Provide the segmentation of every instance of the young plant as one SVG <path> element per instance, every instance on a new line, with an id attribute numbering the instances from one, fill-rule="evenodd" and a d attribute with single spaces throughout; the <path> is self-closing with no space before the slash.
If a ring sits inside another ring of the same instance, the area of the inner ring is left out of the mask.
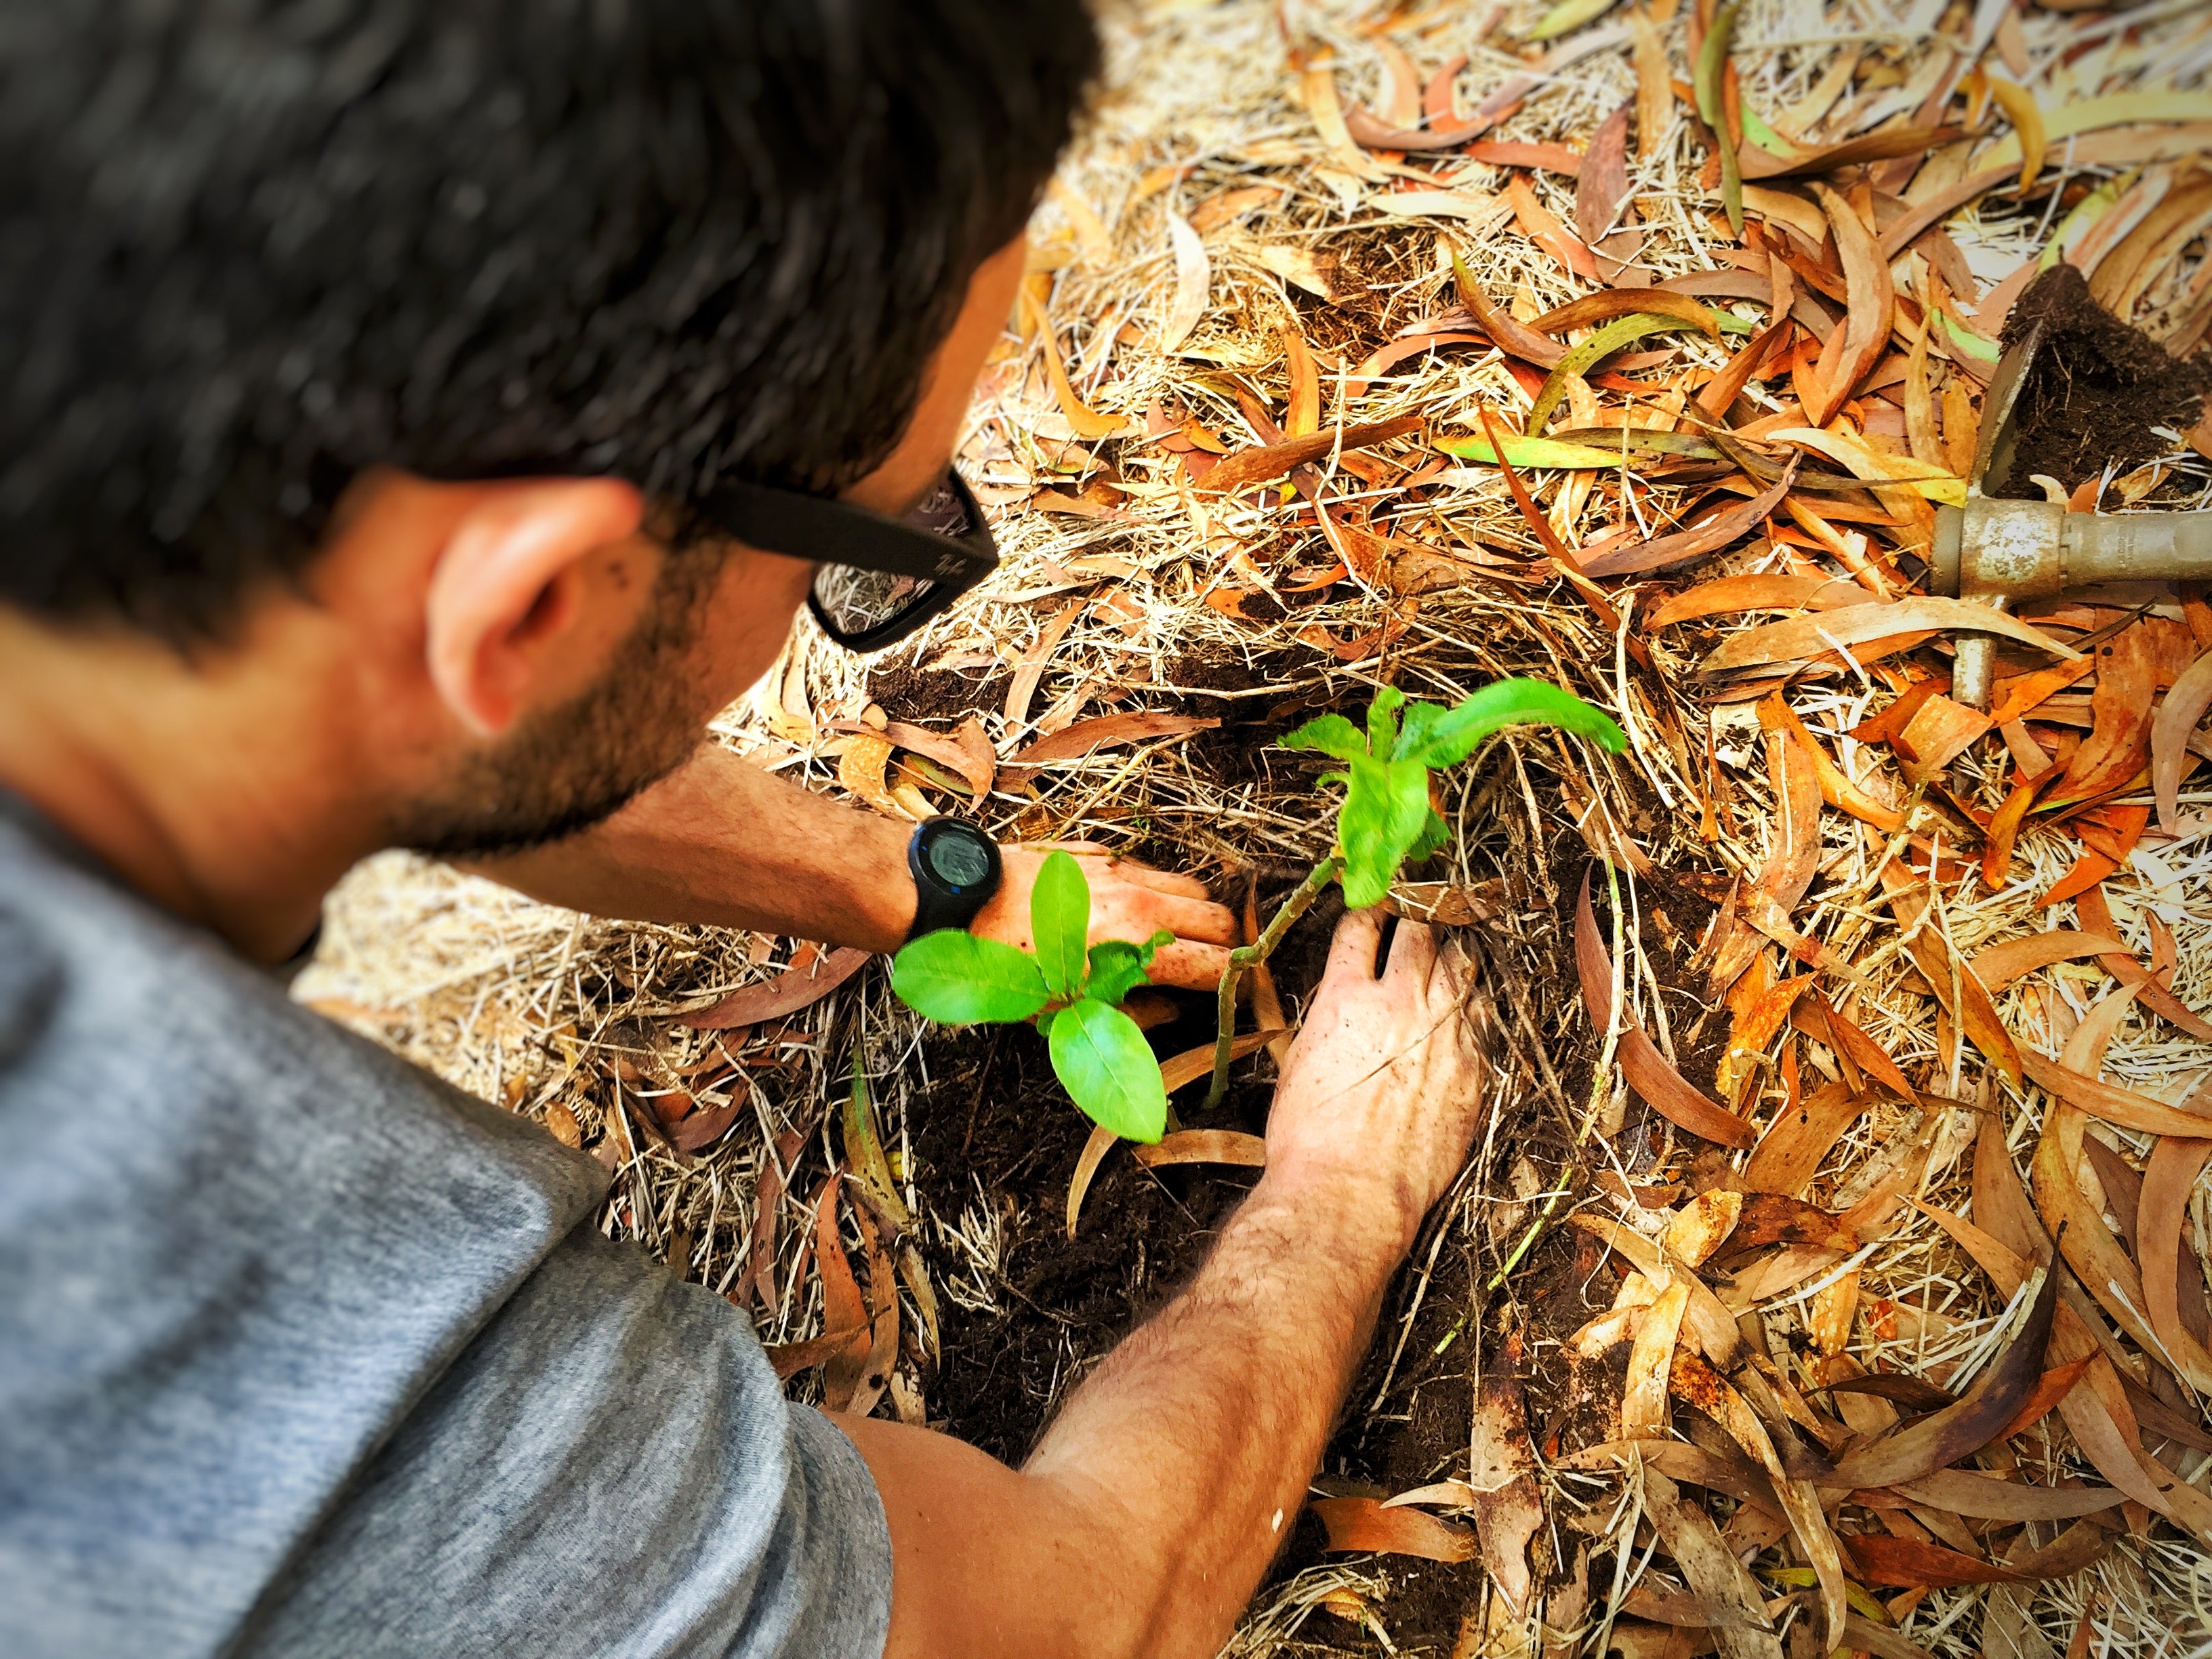
<path id="1" fill-rule="evenodd" d="M 1035 1021 L 1048 1040 L 1054 1070 L 1076 1105 L 1098 1124 L 1126 1139 L 1156 1143 L 1164 1132 L 1167 1107 L 1160 1066 L 1137 1024 L 1117 1006 L 1136 988 L 1150 983 L 1146 974 L 1156 950 L 1174 937 L 1163 931 L 1141 945 L 1112 939 L 1086 948 L 1090 909 L 1089 885 L 1074 858 L 1056 851 L 1044 860 L 1031 894 L 1033 954 L 954 928 L 932 933 L 905 945 L 894 958 L 892 988 L 901 1000 L 928 1018 L 950 1024 Z"/>
<path id="2" fill-rule="evenodd" d="M 1604 713 L 1547 682 L 1516 678 L 1495 683 L 1452 707 L 1409 702 L 1395 687 L 1380 688 L 1370 706 L 1364 731 L 1340 714 L 1322 715 L 1280 739 L 1280 747 L 1320 752 L 1345 763 L 1344 769 L 1322 775 L 1322 785 L 1342 784 L 1335 849 L 1299 884 L 1254 943 L 1233 951 L 1219 988 L 1218 1036 L 1207 1109 L 1218 1104 L 1225 1089 L 1233 1041 L 1236 988 L 1243 969 L 1266 959 L 1287 930 L 1332 879 L 1340 879 L 1347 908 L 1359 908 L 1381 902 L 1406 860 L 1428 857 L 1449 842 L 1451 829 L 1430 804 L 1431 770 L 1462 762 L 1489 738 L 1510 724 L 1548 724 L 1591 738 L 1615 752 L 1626 746 L 1622 730 Z"/>

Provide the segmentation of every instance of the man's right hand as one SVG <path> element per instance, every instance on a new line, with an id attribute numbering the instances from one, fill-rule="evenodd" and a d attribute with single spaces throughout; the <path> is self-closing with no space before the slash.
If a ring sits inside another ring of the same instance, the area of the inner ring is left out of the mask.
<path id="1" fill-rule="evenodd" d="M 1378 1206 L 1408 1245 L 1425 1213 L 1457 1176 L 1479 1121 L 1485 1073 L 1478 1032 L 1468 1009 L 1473 966 L 1458 945 L 1440 942 L 1429 926 L 1401 920 L 1378 975 L 1382 914 L 1370 909 L 1348 913 L 1339 925 L 1323 976 L 1285 1066 L 1267 1126 L 1266 1187 L 1328 1198 L 1334 1210 L 1341 1195 Z"/>

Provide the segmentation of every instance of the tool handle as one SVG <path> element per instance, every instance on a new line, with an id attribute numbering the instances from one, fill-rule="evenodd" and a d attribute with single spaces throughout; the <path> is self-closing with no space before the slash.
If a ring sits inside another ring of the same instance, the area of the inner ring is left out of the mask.
<path id="1" fill-rule="evenodd" d="M 2136 580 L 2187 580 L 2212 578 L 2212 512 L 2120 514 L 2068 514 L 2063 523 L 2064 567 L 2069 584 Z"/>

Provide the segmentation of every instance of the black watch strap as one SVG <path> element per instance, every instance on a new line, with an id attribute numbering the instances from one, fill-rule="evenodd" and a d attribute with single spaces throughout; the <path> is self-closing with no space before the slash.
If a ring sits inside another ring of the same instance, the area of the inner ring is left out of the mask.
<path id="1" fill-rule="evenodd" d="M 908 940 L 944 929 L 965 929 L 999 889 L 1003 868 L 997 845 L 988 835 L 963 821 L 947 816 L 926 820 L 916 828 L 908 845 L 908 867 L 916 889 L 917 908 Z"/>

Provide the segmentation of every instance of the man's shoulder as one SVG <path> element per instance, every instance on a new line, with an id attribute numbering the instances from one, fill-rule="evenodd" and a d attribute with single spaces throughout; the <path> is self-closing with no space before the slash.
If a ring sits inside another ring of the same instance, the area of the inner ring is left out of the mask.
<path id="1" fill-rule="evenodd" d="M 147 1615 L 184 1622 L 212 1648 L 404 1414 L 599 1200 L 604 1174 L 529 1122 L 470 1099 L 290 1001 L 276 981 L 122 891 L 16 824 L 0 820 L 0 1469 L 24 1503 L 0 1504 L 0 1574 L 21 1630 L 37 1631 L 40 1603 L 65 1613 L 132 1603 L 118 1637 L 144 1634 Z"/>

